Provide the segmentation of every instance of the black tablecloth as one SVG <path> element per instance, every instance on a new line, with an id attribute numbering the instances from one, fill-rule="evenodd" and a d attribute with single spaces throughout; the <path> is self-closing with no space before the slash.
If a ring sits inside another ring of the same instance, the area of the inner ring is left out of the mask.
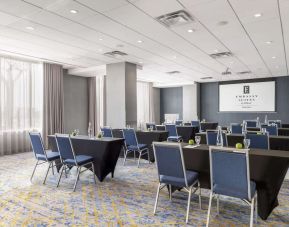
<path id="1" fill-rule="evenodd" d="M 176 126 L 178 135 L 181 136 L 182 136 L 184 142 L 188 142 L 190 139 L 194 139 L 195 138 L 195 134 L 199 132 L 199 128 L 194 126 Z M 165 126 L 161 125 L 158 125 L 156 126 L 157 130 L 164 131 L 165 131 Z"/>
<path id="2" fill-rule="evenodd" d="M 250 172 L 251 180 L 255 181 L 257 186 L 258 200 L 258 213 L 260 217 L 264 220 L 266 220 L 275 207 L 278 206 L 278 199 L 277 197 L 280 189 L 283 182 L 289 166 L 289 152 L 286 151 L 270 150 L 251 149 L 249 158 L 250 164 Z M 210 188 L 210 174 L 209 153 L 209 149 L 207 145 L 201 145 L 200 147 L 194 148 L 183 148 L 184 155 L 184 159 L 186 164 L 186 169 L 193 170 L 199 172 L 199 177 L 200 183 L 202 188 Z"/>
<path id="3" fill-rule="evenodd" d="M 204 131 L 210 130 L 214 130 L 218 127 L 218 123 L 216 122 L 202 122 L 200 123 L 201 125 L 201 130 Z"/>
<path id="4" fill-rule="evenodd" d="M 284 128 L 289 128 L 289 124 L 288 123 L 284 123 L 284 125 L 282 122 L 281 127 Z"/>
<path id="5" fill-rule="evenodd" d="M 74 150 L 77 155 L 88 155 L 94 158 L 93 164 L 94 162 L 95 173 L 99 180 L 103 181 L 106 176 L 111 173 L 113 178 L 115 168 L 121 149 L 123 145 L 124 141 L 123 139 L 115 138 L 90 139 L 87 136 L 82 136 L 78 137 L 72 137 L 71 139 Z M 48 136 L 49 148 L 53 151 L 58 151 L 54 136 Z"/>
<path id="6" fill-rule="evenodd" d="M 168 132 L 166 131 L 136 131 L 136 135 L 137 137 L 138 143 L 148 145 L 149 149 L 150 161 L 153 162 L 155 161 L 154 156 L 152 145 L 153 142 L 159 142 L 166 141 L 168 136 Z M 113 129 L 113 136 L 118 138 L 122 138 L 123 136 L 121 129 Z M 148 156 L 147 155 L 143 155 L 142 158 L 148 160 Z M 129 157 L 130 157 L 134 154 L 130 153 L 128 156 Z"/>

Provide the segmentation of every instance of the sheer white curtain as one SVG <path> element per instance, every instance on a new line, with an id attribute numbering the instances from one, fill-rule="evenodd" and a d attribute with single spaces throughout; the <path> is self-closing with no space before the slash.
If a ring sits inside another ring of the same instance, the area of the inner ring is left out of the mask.
<path id="1" fill-rule="evenodd" d="M 153 90 L 152 83 L 144 82 L 137 82 L 137 118 L 138 126 L 143 129 L 145 128 L 145 124 L 147 123 L 151 123 L 155 121 L 154 113 Z"/>
<path id="2" fill-rule="evenodd" d="M 28 135 L 28 131 L 36 129 L 34 130 L 42 131 L 43 95 L 43 77 L 42 64 L 22 61 L 8 58 L 0 57 L 0 134 L 0 155 L 10 154 L 28 151 L 30 150 L 30 144 Z"/>
<path id="3" fill-rule="evenodd" d="M 100 127 L 105 126 L 105 76 L 97 76 L 96 79 L 96 119 L 97 133 L 100 129 Z"/>

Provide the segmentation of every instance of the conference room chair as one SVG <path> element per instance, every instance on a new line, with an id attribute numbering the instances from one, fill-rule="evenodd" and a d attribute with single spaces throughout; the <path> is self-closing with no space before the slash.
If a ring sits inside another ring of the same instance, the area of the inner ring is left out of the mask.
<path id="1" fill-rule="evenodd" d="M 193 194 L 199 189 L 199 206 L 201 210 L 201 191 L 200 184 L 198 178 L 199 175 L 198 172 L 186 170 L 183 153 L 182 149 L 181 144 L 160 142 L 154 142 L 153 147 L 158 173 L 159 182 L 157 192 L 154 209 L 154 214 L 156 214 L 158 202 L 159 194 L 160 190 L 164 188 L 168 188 L 169 192 L 169 199 L 172 200 L 172 187 L 183 188 L 189 193 L 187 205 L 186 219 L 186 223 L 188 223 L 189 212 L 192 192 Z"/>
<path id="2" fill-rule="evenodd" d="M 269 135 L 274 136 L 278 136 L 278 125 L 274 124 L 275 125 L 261 125 L 261 129 L 263 129 L 263 128 L 267 130 L 265 131 L 269 133 Z"/>
<path id="3" fill-rule="evenodd" d="M 176 120 L 175 123 L 177 126 L 181 126 L 183 124 L 183 120 Z"/>
<path id="4" fill-rule="evenodd" d="M 232 123 L 230 126 L 230 130 L 232 134 L 242 134 L 243 130 L 243 128 L 241 124 L 236 123 Z"/>
<path id="5" fill-rule="evenodd" d="M 146 129 L 149 130 L 151 129 L 155 131 L 156 129 L 157 131 L 156 127 L 156 124 L 154 123 L 146 123 Z"/>
<path id="6" fill-rule="evenodd" d="M 60 159 L 60 156 L 58 152 L 53 152 L 50 150 L 45 150 L 43 141 L 40 133 L 38 132 L 29 132 L 29 135 L 32 148 L 34 155 L 37 161 L 33 170 L 30 180 L 32 182 L 33 177 L 36 170 L 37 166 L 42 164 L 47 163 L 49 164 L 43 183 L 44 185 L 45 183 L 50 169 L 52 169 L 52 173 L 54 176 L 54 167 L 56 166 L 55 161 Z"/>
<path id="7" fill-rule="evenodd" d="M 248 149 L 237 150 L 237 152 L 235 148 L 223 148 L 211 146 L 209 149 L 210 161 L 211 190 L 210 195 L 209 205 L 207 219 L 207 226 L 209 226 L 211 208 L 212 204 L 212 199 L 216 197 L 217 203 L 217 212 L 219 215 L 219 199 L 220 195 L 232 197 L 237 198 L 243 200 L 247 204 L 251 206 L 250 219 L 250 227 L 253 227 L 254 211 L 255 209 L 255 221 L 257 224 L 257 198 L 256 183 L 250 180 L 250 174 Z"/>
<path id="8" fill-rule="evenodd" d="M 257 121 L 255 120 L 245 120 L 244 123 L 245 121 L 248 129 L 248 127 L 251 128 L 249 127 L 253 128 L 257 127 Z"/>
<path id="9" fill-rule="evenodd" d="M 127 155 L 132 152 L 134 153 L 134 160 L 136 156 L 136 151 L 138 154 L 138 162 L 137 166 L 138 168 L 140 164 L 140 160 L 143 155 L 147 154 L 149 162 L 150 162 L 150 158 L 148 146 L 147 144 L 142 144 L 138 143 L 137 137 L 134 129 L 131 128 L 127 129 L 123 129 L 123 137 L 125 140 L 125 145 L 124 160 L 123 164 L 124 166 L 127 158 Z"/>
<path id="10" fill-rule="evenodd" d="M 62 166 L 61 172 L 58 180 L 57 187 L 59 187 L 60 181 L 64 170 L 66 175 L 66 169 L 70 169 L 73 167 L 77 167 L 77 174 L 73 189 L 73 191 L 75 191 L 79 178 L 80 174 L 88 170 L 92 170 L 95 184 L 96 184 L 96 180 L 95 171 L 93 163 L 93 157 L 86 155 L 76 155 L 75 151 L 74 151 L 70 136 L 64 135 L 60 135 L 56 134 L 55 137 L 58 150 L 60 155 Z M 86 167 L 86 169 L 82 171 L 80 170 L 84 167 Z M 88 169 L 87 166 L 91 166 Z"/>
<path id="11" fill-rule="evenodd" d="M 112 128 L 108 126 L 104 126 L 106 127 L 101 127 L 101 132 L 103 133 L 103 137 L 108 137 L 112 138 L 113 136 Z"/>
<path id="12" fill-rule="evenodd" d="M 281 128 L 282 127 L 281 120 L 268 120 L 268 125 L 276 124 L 278 127 L 279 128 Z"/>
<path id="13" fill-rule="evenodd" d="M 250 133 L 246 133 L 245 137 L 247 138 L 245 139 L 250 139 L 250 148 L 265 149 L 269 150 L 270 146 L 268 133 L 267 132 L 263 134 Z"/>
<path id="14" fill-rule="evenodd" d="M 201 132 L 201 125 L 199 120 L 194 120 L 192 121 L 191 122 L 191 126 L 196 127 L 198 127 L 200 132 Z"/>
<path id="15" fill-rule="evenodd" d="M 167 141 L 177 142 L 181 142 L 182 141 L 182 137 L 178 135 L 176 125 L 174 124 L 165 124 L 165 130 L 168 131 L 169 134 L 168 135 Z"/>
<path id="16" fill-rule="evenodd" d="M 213 146 L 217 145 L 217 140 L 218 130 L 208 130 L 207 129 L 206 134 L 207 145 L 213 145 Z M 225 131 L 222 131 L 223 145 L 223 146 L 227 146 L 227 139 Z"/>

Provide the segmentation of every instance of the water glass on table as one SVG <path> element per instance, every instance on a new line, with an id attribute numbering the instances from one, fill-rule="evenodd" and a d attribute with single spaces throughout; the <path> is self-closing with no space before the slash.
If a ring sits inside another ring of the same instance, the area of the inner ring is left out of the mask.
<path id="1" fill-rule="evenodd" d="M 250 146 L 250 139 L 244 139 L 243 141 L 245 149 L 248 149 Z"/>
<path id="2" fill-rule="evenodd" d="M 200 145 L 201 140 L 201 136 L 195 136 L 195 141 L 197 145 Z"/>

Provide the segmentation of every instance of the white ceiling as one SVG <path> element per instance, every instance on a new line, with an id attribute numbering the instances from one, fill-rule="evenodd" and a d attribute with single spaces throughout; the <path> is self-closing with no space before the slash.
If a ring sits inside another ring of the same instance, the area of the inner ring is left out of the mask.
<path id="1" fill-rule="evenodd" d="M 138 80 L 154 82 L 156 86 L 167 86 L 187 84 L 191 84 L 196 81 L 200 82 L 283 76 L 288 75 L 289 55 L 289 0 L 74 0 L 0 0 L 0 53 L 22 55 L 62 64 L 76 74 L 83 75 L 92 73 L 87 68 L 102 72 L 105 64 L 123 61 L 133 62 L 142 65 L 142 70 L 138 70 Z M 193 23 L 169 29 L 154 19 L 161 15 L 183 9 L 190 13 L 194 19 Z M 103 56 L 104 52 L 119 50 L 129 54 L 124 57 L 114 58 Z M 231 51 L 234 56 L 220 59 L 214 59 L 208 55 L 222 51 Z M 233 75 L 221 75 L 228 67 Z M 180 74 L 168 75 L 168 71 L 180 71 Z M 239 75 L 240 71 L 251 71 L 251 74 Z M 78 10 L 77 14 L 70 13 L 71 9 Z M 213 77 L 209 80 L 201 80 L 202 77 Z M 223 26 L 218 23 L 224 21 L 229 22 Z M 254 17 L 256 13 L 261 13 L 262 17 Z M 190 34 L 187 29 L 194 29 Z M 31 26 L 34 30 L 26 29 Z M 138 40 L 144 41 L 138 44 Z"/>

